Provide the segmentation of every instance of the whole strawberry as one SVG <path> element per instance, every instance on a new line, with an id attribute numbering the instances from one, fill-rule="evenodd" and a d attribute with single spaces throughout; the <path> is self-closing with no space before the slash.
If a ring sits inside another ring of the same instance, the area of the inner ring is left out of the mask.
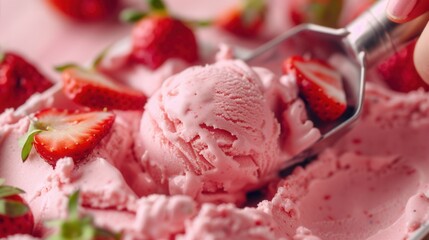
<path id="1" fill-rule="evenodd" d="M 198 58 L 198 48 L 195 36 L 193 30 L 180 20 L 173 17 L 168 14 L 165 6 L 161 0 L 149 0 L 151 12 L 136 23 L 132 31 L 132 56 L 133 61 L 143 64 L 152 69 L 156 69 L 169 59 L 176 58 L 181 59 L 190 63 L 196 61 Z"/>
<path id="2" fill-rule="evenodd" d="M 39 72 L 34 66 L 18 55 L 10 52 L 0 53 L 0 113 L 4 111 L 7 108 L 15 108 L 21 105 L 33 94 L 37 92 L 41 92 L 52 86 L 52 83 Z"/>
<path id="3" fill-rule="evenodd" d="M 119 0 L 47 0 L 50 5 L 65 16 L 75 20 L 82 21 L 97 21 L 109 18 L 116 12 L 119 4 Z"/>
<path id="4" fill-rule="evenodd" d="M 389 58 L 378 66 L 378 70 L 384 80 L 388 86 L 392 89 L 396 91 L 403 92 L 409 92 L 421 88 L 427 91 L 429 90 L 429 86 L 425 82 L 420 76 L 417 71 L 414 65 L 413 58 L 413 54 L 416 43 L 416 41 L 414 41 Z"/>
<path id="5" fill-rule="evenodd" d="M 32 234 L 34 223 L 33 215 L 29 207 L 25 202 L 19 195 L 20 194 L 24 193 L 22 190 L 11 186 L 3 185 L 4 181 L 3 179 L 0 179 L 0 238 L 4 238 L 10 235 L 19 234 Z"/>
<path id="6" fill-rule="evenodd" d="M 217 26 L 226 31 L 238 36 L 243 37 L 252 37 L 256 36 L 261 32 L 263 24 L 264 24 L 266 15 L 266 4 L 264 0 L 244 0 L 243 4 L 232 8 L 222 14 L 215 22 Z"/>
<path id="7" fill-rule="evenodd" d="M 77 163 L 91 152 L 109 131 L 114 123 L 115 116 L 112 112 L 96 111 L 85 111 L 79 110 L 75 111 L 54 109 L 45 109 L 38 112 L 34 115 L 35 120 L 30 126 L 27 134 L 21 139 L 22 151 L 21 155 L 23 162 L 27 159 L 33 146 L 43 159 L 53 166 L 55 166 L 57 161 L 61 158 L 70 157 Z"/>
<path id="8" fill-rule="evenodd" d="M 91 215 L 83 215 L 79 214 L 79 195 L 81 194 L 77 191 L 70 195 L 68 205 L 68 214 L 65 219 L 53 220 L 47 222 L 46 224 L 48 227 L 55 228 L 56 232 L 52 235 L 47 238 L 49 240 L 62 240 L 60 239 L 69 240 L 73 239 L 80 240 L 117 240 L 121 237 L 119 233 L 115 233 L 109 230 L 96 226 Z"/>

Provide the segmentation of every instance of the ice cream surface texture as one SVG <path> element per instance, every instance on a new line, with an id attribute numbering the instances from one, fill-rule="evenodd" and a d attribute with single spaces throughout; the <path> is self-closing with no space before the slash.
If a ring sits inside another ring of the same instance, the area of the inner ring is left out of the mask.
<path id="1" fill-rule="evenodd" d="M 202 67 L 192 67 L 166 80 L 161 87 L 151 98 L 146 107 L 140 127 L 140 136 L 144 150 L 142 161 L 149 174 L 170 194 L 185 194 L 204 201 L 214 201 L 243 202 L 245 192 L 256 188 L 275 175 L 280 163 L 278 142 L 280 127 L 264 95 L 264 87 L 258 75 L 246 64 L 240 61 L 222 61 L 215 64 Z"/>

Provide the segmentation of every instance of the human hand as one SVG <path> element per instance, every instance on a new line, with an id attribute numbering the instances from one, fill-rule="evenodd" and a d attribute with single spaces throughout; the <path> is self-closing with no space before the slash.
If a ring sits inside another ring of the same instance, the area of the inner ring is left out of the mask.
<path id="1" fill-rule="evenodd" d="M 429 11 L 429 0 L 389 0 L 387 7 L 387 14 L 389 18 L 393 21 L 400 23 L 406 22 L 411 20 Z M 424 81 L 425 80 L 429 85 L 429 62 L 428 58 L 429 54 L 429 24 L 427 24 L 425 28 L 417 42 L 414 53 L 414 63 L 418 72 Z"/>

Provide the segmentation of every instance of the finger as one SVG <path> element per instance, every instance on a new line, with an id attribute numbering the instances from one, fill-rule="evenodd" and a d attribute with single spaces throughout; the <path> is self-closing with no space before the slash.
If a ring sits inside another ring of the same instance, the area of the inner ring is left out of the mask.
<path id="1" fill-rule="evenodd" d="M 428 83 L 429 85 L 429 63 L 428 59 L 429 53 L 429 23 L 428 23 L 425 28 L 423 32 L 417 42 L 414 52 L 414 61 L 417 71 L 424 81 Z"/>
<path id="2" fill-rule="evenodd" d="M 429 0 L 389 0 L 387 7 L 386 12 L 388 16 L 391 20 L 399 23 L 408 21 L 413 19 L 421 15 L 429 10 Z"/>

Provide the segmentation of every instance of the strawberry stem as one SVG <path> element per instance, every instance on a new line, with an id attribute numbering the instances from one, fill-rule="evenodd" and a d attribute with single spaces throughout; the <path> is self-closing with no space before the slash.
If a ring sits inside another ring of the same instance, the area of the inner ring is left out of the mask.
<path id="1" fill-rule="evenodd" d="M 242 20 L 245 25 L 249 25 L 255 20 L 262 17 L 265 13 L 266 8 L 266 4 L 264 0 L 247 0 L 244 2 L 243 9 L 243 16 Z"/>
<path id="2" fill-rule="evenodd" d="M 345 0 L 332 0 L 326 3 L 322 2 L 315 2 L 311 4 L 310 5 L 308 11 L 309 12 L 314 14 L 313 17 L 315 18 L 311 21 L 313 22 L 324 26 L 331 27 L 337 27 L 338 24 L 338 20 L 340 17 L 343 6 L 343 1 Z"/>
<path id="3" fill-rule="evenodd" d="M 6 54 L 4 52 L 0 51 L 0 64 L 5 58 Z"/>
<path id="4" fill-rule="evenodd" d="M 11 186 L 5 185 L 1 185 L 4 183 L 4 179 L 0 179 L 0 215 L 5 215 L 11 217 L 18 217 L 26 214 L 29 210 L 28 206 L 27 206 L 23 203 L 19 201 L 7 198 L 9 197 L 24 193 L 24 191 L 18 188 Z"/>
<path id="5" fill-rule="evenodd" d="M 161 0 L 147 0 L 147 2 L 150 8 L 151 12 L 162 12 L 166 13 L 167 11 L 167 9 L 163 1 Z"/>
<path id="6" fill-rule="evenodd" d="M 78 68 L 80 67 L 76 64 L 72 63 L 66 63 L 68 64 L 59 65 L 54 67 L 54 70 L 58 72 L 62 72 L 67 69 L 70 68 Z"/>
<path id="7" fill-rule="evenodd" d="M 202 21 L 188 20 L 190 21 L 186 21 L 186 24 L 190 25 L 188 26 L 197 27 L 207 27 L 212 26 L 214 22 L 210 20 L 200 20 Z"/>
<path id="8" fill-rule="evenodd" d="M 107 238 L 105 239 L 120 239 L 120 234 L 113 233 L 108 230 L 97 227 L 95 225 L 92 217 L 89 215 L 79 216 L 79 199 L 80 191 L 76 191 L 69 196 L 68 209 L 68 215 L 66 219 L 62 220 L 56 220 L 47 222 L 48 227 L 54 227 L 58 228 L 58 232 L 54 235 L 51 235 L 47 240 L 72 239 L 77 239 L 86 240 L 99 239 L 96 237 L 101 237 L 101 239 Z"/>
<path id="9" fill-rule="evenodd" d="M 94 70 L 98 69 L 97 68 L 103 60 L 109 51 L 110 47 L 108 47 L 106 48 L 99 53 L 94 60 L 91 67 Z"/>
<path id="10" fill-rule="evenodd" d="M 76 191 L 69 196 L 68 206 L 67 210 L 68 209 L 69 218 L 74 219 L 78 219 L 79 217 L 78 210 L 79 204 L 79 200 L 80 190 Z"/>
<path id="11" fill-rule="evenodd" d="M 148 15 L 147 14 L 147 13 L 134 9 L 126 9 L 122 11 L 121 12 L 119 17 L 121 21 L 121 22 L 128 23 L 133 23 L 138 22 L 138 21 Z"/>

